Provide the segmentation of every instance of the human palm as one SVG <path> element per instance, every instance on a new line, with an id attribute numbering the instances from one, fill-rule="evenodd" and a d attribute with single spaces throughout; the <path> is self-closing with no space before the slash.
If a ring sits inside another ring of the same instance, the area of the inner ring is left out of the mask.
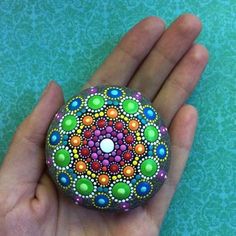
<path id="1" fill-rule="evenodd" d="M 97 71 L 85 87 L 107 84 L 126 86 L 140 91 L 151 100 L 169 128 L 171 143 L 171 161 L 168 178 L 158 193 L 145 205 L 124 213 L 116 213 L 100 212 L 84 208 L 76 205 L 57 191 L 45 169 L 44 142 L 47 129 L 52 118 L 64 101 L 61 89 L 55 82 L 51 82 L 45 91 L 37 106 L 19 127 L 10 146 L 0 171 L 0 235 L 117 235 L 157 235 L 184 168 L 191 146 L 197 121 L 197 110 L 192 106 L 184 104 L 199 79 L 208 59 L 207 50 L 202 46 L 193 43 L 201 29 L 201 24 L 197 18 L 191 15 L 182 15 L 168 29 L 164 30 L 164 24 L 160 18 L 150 17 L 143 20 L 127 33 L 105 62 Z"/>

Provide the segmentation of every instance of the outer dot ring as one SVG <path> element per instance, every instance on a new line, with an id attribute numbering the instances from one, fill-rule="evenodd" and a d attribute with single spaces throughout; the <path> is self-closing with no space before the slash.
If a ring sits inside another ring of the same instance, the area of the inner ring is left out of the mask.
<path id="1" fill-rule="evenodd" d="M 144 204 L 158 192 L 167 177 L 170 159 L 169 137 L 167 128 L 158 113 L 147 98 L 143 97 L 141 93 L 125 87 L 113 86 L 100 86 L 96 87 L 92 87 L 82 91 L 77 95 L 73 97 L 63 106 L 59 110 L 55 115 L 49 127 L 46 139 L 46 163 L 48 167 L 50 176 L 58 188 L 60 190 L 77 204 L 100 211 L 127 211 Z"/>

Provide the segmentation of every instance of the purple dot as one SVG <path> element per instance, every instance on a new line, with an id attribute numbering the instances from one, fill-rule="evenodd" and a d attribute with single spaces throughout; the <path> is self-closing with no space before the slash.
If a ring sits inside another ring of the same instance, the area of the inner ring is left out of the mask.
<path id="1" fill-rule="evenodd" d="M 115 138 L 114 136 L 113 141 L 116 142 L 117 140 L 116 136 Z"/>
<path id="2" fill-rule="evenodd" d="M 118 133 L 117 136 L 118 139 L 122 139 L 123 137 L 123 133 Z"/>
<path id="3" fill-rule="evenodd" d="M 96 136 L 99 136 L 101 132 L 99 131 L 101 130 L 95 130 L 95 132 L 94 132 Z"/>
<path id="4" fill-rule="evenodd" d="M 105 159 L 105 160 L 102 161 L 103 165 L 107 166 L 108 164 L 109 166 L 109 161 Z"/>
<path id="5" fill-rule="evenodd" d="M 157 175 L 157 179 L 162 182 L 164 182 L 167 177 L 167 174 L 165 170 L 159 170 L 158 174 Z"/>
<path id="6" fill-rule="evenodd" d="M 112 134 L 113 138 L 114 137 L 117 135 L 115 131 L 113 131 Z"/>
<path id="7" fill-rule="evenodd" d="M 161 135 L 162 134 L 166 134 L 167 132 L 167 128 L 166 127 L 162 125 L 160 128 Z"/>
<path id="8" fill-rule="evenodd" d="M 106 133 L 106 130 L 102 130 L 101 133 L 103 135 L 107 134 Z"/>
<path id="9" fill-rule="evenodd" d="M 88 93 L 91 94 L 93 94 L 97 92 L 97 88 L 96 87 L 92 87 L 88 89 Z"/>
<path id="10" fill-rule="evenodd" d="M 52 158 L 50 156 L 47 160 L 47 165 L 50 166 L 52 165 Z"/>
<path id="11" fill-rule="evenodd" d="M 98 141 L 97 143 L 96 141 L 95 146 L 98 147 L 99 145 Z"/>
<path id="12" fill-rule="evenodd" d="M 122 159 L 121 158 L 120 156 L 115 156 L 115 161 L 118 162 Z"/>
<path id="13" fill-rule="evenodd" d="M 98 150 L 97 153 L 99 155 L 103 154 L 102 153 L 101 150 Z"/>
<path id="14" fill-rule="evenodd" d="M 89 147 L 93 147 L 94 146 L 94 142 L 90 140 L 88 143 Z"/>
<path id="15" fill-rule="evenodd" d="M 108 158 L 109 156 L 106 152 L 104 155 L 105 158 Z"/>
<path id="16" fill-rule="evenodd" d="M 115 149 L 119 149 L 120 146 L 116 144 L 115 147 Z"/>
<path id="17" fill-rule="evenodd" d="M 116 154 L 116 152 L 114 151 L 110 154 L 113 156 L 117 155 Z"/>
<path id="18" fill-rule="evenodd" d="M 120 148 L 120 150 L 125 151 L 126 150 L 126 146 L 125 145 L 121 145 Z"/>
<path id="19" fill-rule="evenodd" d="M 95 152 L 97 151 L 97 148 L 96 147 L 92 147 L 92 151 Z"/>
<path id="20" fill-rule="evenodd" d="M 97 153 L 92 153 L 91 156 L 93 159 L 97 159 L 98 157 Z"/>
<path id="21" fill-rule="evenodd" d="M 60 120 L 62 117 L 63 116 L 61 112 L 57 112 L 59 113 L 56 113 L 55 118 L 56 120 Z"/>
<path id="22" fill-rule="evenodd" d="M 109 133 L 105 135 L 107 136 L 105 137 L 110 138 L 111 136 L 111 134 Z"/>
<path id="23" fill-rule="evenodd" d="M 101 162 L 104 158 L 103 156 L 99 156 L 98 158 Z"/>

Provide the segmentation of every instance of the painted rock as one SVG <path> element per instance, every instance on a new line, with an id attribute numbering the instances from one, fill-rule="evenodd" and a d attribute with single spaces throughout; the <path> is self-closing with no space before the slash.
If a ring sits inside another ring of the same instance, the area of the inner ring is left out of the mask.
<path id="1" fill-rule="evenodd" d="M 68 101 L 56 114 L 50 125 L 47 136 L 46 145 L 46 161 L 49 171 L 51 177 L 60 191 L 72 198 L 75 203 L 89 208 L 112 211 L 127 211 L 145 203 L 149 199 L 159 190 L 167 177 L 167 173 L 170 159 L 169 142 L 169 137 L 167 129 L 156 110 L 152 107 L 151 102 L 147 99 L 139 92 L 124 87 L 112 86 L 98 86 L 84 90 L 79 94 Z"/>

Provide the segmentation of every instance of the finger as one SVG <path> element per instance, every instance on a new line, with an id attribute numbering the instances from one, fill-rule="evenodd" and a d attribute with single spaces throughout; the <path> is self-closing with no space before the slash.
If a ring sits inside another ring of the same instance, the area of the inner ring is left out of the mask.
<path id="1" fill-rule="evenodd" d="M 0 173 L 0 188 L 12 190 L 14 187 L 14 194 L 17 195 L 16 193 L 18 189 L 22 190 L 24 188 L 30 191 L 35 187 L 43 171 L 45 161 L 44 158 L 44 142 L 47 129 L 51 120 L 56 112 L 63 103 L 63 95 L 60 87 L 55 82 L 51 82 L 42 97 L 38 104 L 33 111 L 23 122 L 19 127 L 14 137 L 4 161 Z"/>
<path id="2" fill-rule="evenodd" d="M 191 46 L 193 42 L 201 31 L 201 24 L 198 18 L 190 14 L 186 14 L 178 18 L 166 31 L 159 40 L 133 78 L 130 82 L 129 86 L 142 92 L 144 95 L 152 100 L 160 88 L 163 82 L 167 77 L 176 64 L 183 56 Z M 143 82 L 145 78 L 145 87 Z"/>
<path id="3" fill-rule="evenodd" d="M 203 46 L 199 45 L 194 45 L 188 52 L 175 68 L 169 77 L 163 85 L 161 90 L 155 98 L 153 104 L 157 109 L 168 127 L 170 123 L 175 114 L 182 105 L 190 95 L 199 80 L 202 73 L 207 63 L 208 59 L 208 52 Z"/>
<path id="4" fill-rule="evenodd" d="M 150 214 L 150 216 L 153 220 L 153 221 L 158 223 L 159 228 L 164 218 L 166 212 L 169 207 L 172 198 L 175 192 L 177 184 L 178 184 L 188 159 L 189 154 L 193 140 L 196 126 L 197 122 L 197 112 L 195 108 L 189 105 L 184 105 L 178 112 L 172 122 L 170 127 L 171 147 L 171 158 L 170 165 L 168 173 L 168 177 L 158 193 L 148 202 L 147 206 L 147 210 Z"/>
<path id="5" fill-rule="evenodd" d="M 84 88 L 92 86 L 103 85 L 116 85 L 125 86 L 139 65 L 149 52 L 155 43 L 164 31 L 164 24 L 162 20 L 156 17 L 148 17 L 140 22 L 135 26 L 126 34 L 118 45 L 100 68 L 96 72 L 90 81 L 86 84 Z"/>

